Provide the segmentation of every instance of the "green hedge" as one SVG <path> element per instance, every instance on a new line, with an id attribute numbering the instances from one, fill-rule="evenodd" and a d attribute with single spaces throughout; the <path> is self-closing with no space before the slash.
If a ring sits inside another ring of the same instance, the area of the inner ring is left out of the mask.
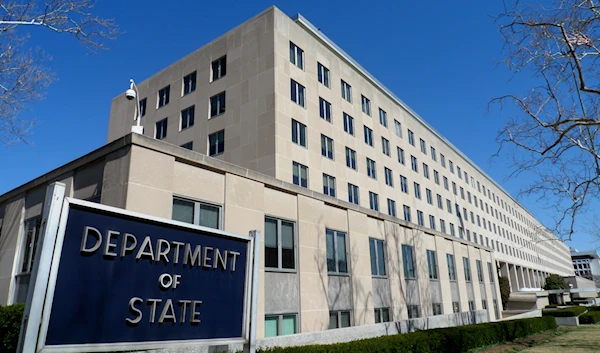
<path id="1" fill-rule="evenodd" d="M 287 353 L 385 353 L 435 353 L 439 352 L 454 353 L 464 353 L 471 349 L 513 340 L 543 331 L 557 328 L 554 318 L 550 317 L 542 317 L 517 320 L 461 326 L 423 331 L 372 338 L 350 342 L 328 345 L 313 345 L 307 346 L 267 349 L 260 352 Z"/>
<path id="2" fill-rule="evenodd" d="M 15 352 L 17 348 L 22 318 L 24 310 L 24 304 L 16 304 L 11 306 L 1 307 L 0 305 L 0 352 L 7 353 Z"/>
<path id="3" fill-rule="evenodd" d="M 543 310 L 543 316 L 562 317 L 571 317 L 578 316 L 587 310 L 586 307 L 580 306 L 573 306 L 575 307 L 570 307 L 561 309 L 553 310 Z"/>
<path id="4" fill-rule="evenodd" d="M 600 307 L 598 306 L 590 306 L 592 307 L 588 307 L 588 311 L 600 311 Z"/>
<path id="5" fill-rule="evenodd" d="M 600 322 L 600 311 L 588 311 L 588 312 L 579 316 L 579 323 L 582 324 L 595 324 L 599 322 Z"/>

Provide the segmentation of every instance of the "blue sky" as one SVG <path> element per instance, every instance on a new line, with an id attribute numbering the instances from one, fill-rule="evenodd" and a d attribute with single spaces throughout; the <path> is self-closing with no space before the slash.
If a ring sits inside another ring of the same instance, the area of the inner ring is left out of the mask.
<path id="1" fill-rule="evenodd" d="M 453 2 L 434 0 L 425 2 L 394 1 L 362 3 L 343 1 L 237 1 L 225 0 L 212 7 L 203 1 L 103 0 L 97 4 L 97 14 L 115 19 L 124 33 L 111 44 L 111 50 L 90 56 L 75 40 L 39 29 L 33 29 L 30 44 L 39 46 L 54 59 L 47 64 L 59 78 L 50 88 L 46 99 L 31 105 L 27 114 L 39 121 L 31 138 L 33 146 L 21 144 L 0 148 L 2 167 L 0 190 L 1 194 L 105 144 L 111 99 L 127 89 L 130 76 L 139 82 L 220 35 L 274 4 L 290 16 L 299 12 L 361 64 L 514 196 L 522 185 L 522 180 L 506 180 L 506 157 L 490 159 L 498 147 L 494 139 L 502 124 L 502 112 L 496 109 L 489 111 L 488 102 L 491 98 L 527 89 L 527 77 L 511 80 L 511 75 L 498 62 L 502 60 L 502 41 L 492 18 L 502 10 L 502 1 Z M 583 250 L 599 246 L 596 237 L 577 233 L 570 245 Z M 534 200 L 519 199 L 541 221 L 549 221 L 549 213 Z"/>

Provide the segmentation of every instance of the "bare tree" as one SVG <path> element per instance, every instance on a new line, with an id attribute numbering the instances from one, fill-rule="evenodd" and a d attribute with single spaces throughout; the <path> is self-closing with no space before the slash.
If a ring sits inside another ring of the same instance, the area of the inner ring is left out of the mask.
<path id="1" fill-rule="evenodd" d="M 118 29 L 113 20 L 100 18 L 91 13 L 96 3 L 92 0 L 0 0 L 0 143 L 5 145 L 21 141 L 26 142 L 35 121 L 21 117 L 27 103 L 44 98 L 47 87 L 54 79 L 54 75 L 43 64 L 49 58 L 42 53 L 40 49 L 29 48 L 26 43 L 36 27 L 74 37 L 91 53 L 105 49 L 105 41 L 114 39 L 118 33 Z"/>
<path id="2" fill-rule="evenodd" d="M 511 157 L 512 177 L 518 176 L 527 177 L 530 182 L 522 191 L 524 196 L 534 195 L 555 212 L 555 223 L 549 227 L 565 239 L 570 239 L 576 228 L 576 220 L 584 216 L 590 209 L 590 203 L 598 199 L 600 192 L 599 130 L 600 126 L 600 68 L 597 64 L 600 57 L 600 6 L 595 0 L 554 0 L 544 5 L 507 0 L 504 4 L 504 12 L 496 18 L 505 46 L 505 66 L 517 76 L 525 76 L 531 87 L 524 92 L 517 92 L 497 98 L 491 102 L 498 104 L 507 117 L 506 125 L 499 133 L 500 153 L 505 153 Z"/>

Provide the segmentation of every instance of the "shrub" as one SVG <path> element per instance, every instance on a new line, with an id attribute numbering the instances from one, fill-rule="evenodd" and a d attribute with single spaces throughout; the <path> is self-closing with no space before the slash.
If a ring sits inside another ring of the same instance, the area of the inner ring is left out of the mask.
<path id="1" fill-rule="evenodd" d="M 504 309 L 506 306 L 509 300 L 511 290 L 510 289 L 510 283 L 508 278 L 506 277 L 500 276 L 498 282 L 499 287 L 501 295 L 501 301 Z"/>
<path id="2" fill-rule="evenodd" d="M 16 304 L 10 306 L 0 307 L 0 352 L 7 353 L 15 352 L 17 348 L 22 318 L 24 310 L 24 304 Z"/>
<path id="3" fill-rule="evenodd" d="M 546 281 L 543 289 L 546 290 L 564 289 L 568 289 L 569 287 L 567 283 L 565 282 L 564 278 L 556 274 L 552 274 L 547 277 L 545 281 Z"/>
<path id="4" fill-rule="evenodd" d="M 556 304 L 550 304 L 545 307 L 546 308 L 556 308 L 559 306 Z"/>
<path id="5" fill-rule="evenodd" d="M 578 316 L 587 310 L 585 307 L 581 306 L 572 306 L 574 307 L 570 307 L 556 310 L 543 310 L 543 316 L 562 317 L 571 317 Z"/>
<path id="6" fill-rule="evenodd" d="M 595 324 L 599 322 L 600 322 L 600 311 L 588 311 L 588 312 L 579 316 L 579 323 L 582 324 Z"/>
<path id="7" fill-rule="evenodd" d="M 588 307 L 588 311 L 600 311 L 600 307 L 598 306 L 591 306 L 593 307 Z"/>
<path id="8" fill-rule="evenodd" d="M 509 341 L 543 331 L 556 328 L 555 320 L 551 317 L 544 317 L 489 323 L 428 330 L 404 334 L 399 334 L 366 339 L 357 341 L 326 345 L 315 345 L 296 347 L 266 349 L 261 352 L 284 353 L 350 353 L 357 352 L 372 353 L 379 352 L 400 353 L 404 352 L 421 353 L 435 353 L 439 352 L 454 353 L 464 353 L 471 349 L 493 344 Z"/>

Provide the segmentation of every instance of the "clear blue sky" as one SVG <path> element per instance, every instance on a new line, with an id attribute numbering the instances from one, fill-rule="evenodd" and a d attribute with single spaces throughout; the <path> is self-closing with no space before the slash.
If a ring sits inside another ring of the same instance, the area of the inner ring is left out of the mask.
<path id="1" fill-rule="evenodd" d="M 38 45 L 54 59 L 48 63 L 59 79 L 50 87 L 46 100 L 31 105 L 30 115 L 39 121 L 31 138 L 34 146 L 20 144 L 9 147 L 0 147 L 1 166 L 0 189 L 1 194 L 105 144 L 111 99 L 127 89 L 130 76 L 140 82 L 170 64 L 274 4 L 290 16 L 299 12 L 354 58 L 512 194 L 516 195 L 522 184 L 520 180 L 505 181 L 506 173 L 505 158 L 490 160 L 497 148 L 494 138 L 502 125 L 502 113 L 496 109 L 488 111 L 488 101 L 493 97 L 527 88 L 527 78 L 510 81 L 511 75 L 498 63 L 502 58 L 502 42 L 492 17 L 503 9 L 501 0 L 467 2 L 429 1 L 393 1 L 364 3 L 343 1 L 281 1 L 274 3 L 262 0 L 244 1 L 223 0 L 210 6 L 205 1 L 103 0 L 96 5 L 99 16 L 114 18 L 124 32 L 112 45 L 111 50 L 90 57 L 74 39 L 41 30 L 33 30 L 31 44 Z M 569 245 L 584 250 L 598 247 L 597 238 L 584 234 L 577 234 Z M 534 200 L 520 199 L 522 203 L 542 221 L 549 221 L 549 213 Z"/>

